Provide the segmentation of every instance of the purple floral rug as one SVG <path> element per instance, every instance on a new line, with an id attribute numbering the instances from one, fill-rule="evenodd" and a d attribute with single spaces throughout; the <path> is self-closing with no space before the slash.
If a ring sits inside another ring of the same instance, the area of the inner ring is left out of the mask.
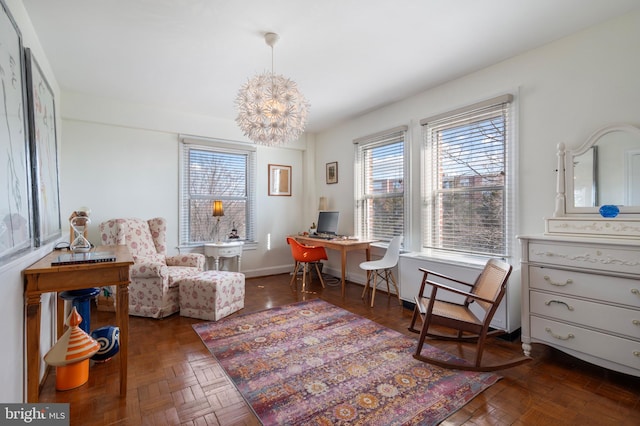
<path id="1" fill-rule="evenodd" d="M 495 374 L 447 370 L 418 361 L 411 357 L 418 341 L 319 299 L 314 299 L 250 314 L 227 318 L 214 323 L 201 323 L 192 325 L 206 346 L 219 362 L 264 425 L 431 425 L 441 422 L 499 379 Z M 453 356 L 425 344 L 424 353 L 449 359 Z"/>

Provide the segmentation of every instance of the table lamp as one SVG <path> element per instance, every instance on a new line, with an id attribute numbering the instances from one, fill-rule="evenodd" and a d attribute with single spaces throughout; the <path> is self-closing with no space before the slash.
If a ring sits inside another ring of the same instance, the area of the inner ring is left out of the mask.
<path id="1" fill-rule="evenodd" d="M 220 218 L 220 217 L 224 216 L 224 212 L 223 205 L 221 200 L 214 200 L 213 205 L 212 212 L 212 216 L 217 218 L 217 219 L 215 227 L 216 238 L 216 242 L 220 242 L 219 236 Z"/>

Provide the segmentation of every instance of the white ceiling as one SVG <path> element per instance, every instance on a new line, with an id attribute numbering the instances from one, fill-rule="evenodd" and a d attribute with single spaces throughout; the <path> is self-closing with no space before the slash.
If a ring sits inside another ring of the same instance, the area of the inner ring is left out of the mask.
<path id="1" fill-rule="evenodd" d="M 23 0 L 62 90 L 180 110 L 204 115 L 235 119 L 234 102 L 238 89 L 248 78 L 271 68 L 271 51 L 264 41 L 263 34 L 270 31 L 278 33 L 281 39 L 275 47 L 275 71 L 294 80 L 311 104 L 308 131 L 317 132 L 337 123 L 452 79 L 461 76 L 640 7 L 639 0 L 249 0 Z"/>

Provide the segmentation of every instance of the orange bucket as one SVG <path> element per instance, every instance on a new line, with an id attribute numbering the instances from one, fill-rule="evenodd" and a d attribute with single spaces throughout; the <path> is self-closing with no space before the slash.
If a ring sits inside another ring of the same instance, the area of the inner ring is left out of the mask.
<path id="1" fill-rule="evenodd" d="M 64 391 L 73 389 L 81 386 L 88 381 L 89 373 L 89 359 L 85 359 L 85 360 L 63 366 L 56 367 L 56 391 Z"/>

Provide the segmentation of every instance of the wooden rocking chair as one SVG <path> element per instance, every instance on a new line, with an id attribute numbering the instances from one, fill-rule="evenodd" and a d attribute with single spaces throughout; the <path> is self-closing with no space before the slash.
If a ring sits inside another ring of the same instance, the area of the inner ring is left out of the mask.
<path id="1" fill-rule="evenodd" d="M 512 266 L 498 260 L 490 259 L 473 285 L 457 279 L 421 268 L 424 274 L 419 293 L 415 299 L 416 303 L 413 316 L 409 330 L 421 334 L 414 357 L 419 360 L 446 368 L 476 371 L 494 371 L 513 367 L 531 361 L 530 357 L 521 357 L 508 362 L 494 365 L 485 365 L 481 363 L 486 337 L 504 333 L 503 330 L 489 330 L 490 323 L 506 291 L 507 281 L 512 270 Z M 477 342 L 474 365 L 464 364 L 435 359 L 421 354 L 424 343 L 427 336 L 437 339 L 464 342 Z M 448 292 L 463 296 L 465 298 L 463 303 L 455 303 L 437 299 L 439 292 Z M 437 277 L 470 287 L 468 291 L 462 290 L 446 285 L 432 281 L 431 276 Z M 456 330 L 455 335 L 445 335 L 429 330 L 431 326 L 441 326 Z M 469 307 L 472 302 L 484 311 L 482 319 L 475 315 Z M 422 330 L 418 331 L 415 327 L 418 318 L 422 319 Z M 430 294 L 426 298 L 425 291 L 429 292 L 427 285 L 431 286 Z"/>

